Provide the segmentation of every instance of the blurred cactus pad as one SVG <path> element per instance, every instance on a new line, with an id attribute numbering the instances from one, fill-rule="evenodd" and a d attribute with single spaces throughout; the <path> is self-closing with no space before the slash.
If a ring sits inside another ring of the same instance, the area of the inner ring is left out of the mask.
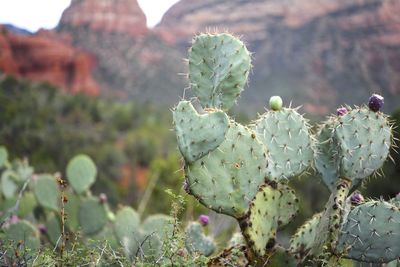
<path id="1" fill-rule="evenodd" d="M 183 157 L 185 176 L 185 190 L 203 205 L 213 211 L 231 216 L 238 221 L 244 240 L 241 244 L 233 244 L 211 260 L 210 263 L 229 261 L 230 266 L 245 266 L 243 262 L 252 266 L 274 266 L 279 258 L 286 258 L 286 266 L 351 266 L 353 261 L 356 266 L 392 264 L 400 257 L 399 244 L 400 227 L 399 210 L 396 201 L 372 200 L 355 202 L 350 200 L 350 193 L 362 184 L 368 182 L 367 178 L 379 172 L 394 146 L 393 126 L 386 114 L 382 113 L 383 97 L 376 94 L 369 99 L 369 105 L 343 107 L 314 128 L 297 108 L 288 107 L 279 96 L 272 96 L 265 113 L 247 125 L 242 125 L 226 113 L 233 106 L 247 82 L 248 74 L 251 70 L 251 56 L 242 41 L 230 34 L 224 33 L 196 35 L 189 51 L 189 80 L 194 98 L 180 101 L 173 109 L 173 120 L 179 149 Z M 301 199 L 291 187 L 290 182 L 305 176 L 311 176 L 324 183 L 331 192 L 324 209 L 309 220 L 295 233 L 288 244 L 278 238 L 279 231 L 294 220 L 301 205 Z M 233 251 L 244 251 L 245 257 L 232 257 Z M 188 232 L 193 233 L 201 225 L 190 225 Z M 196 238 L 207 242 L 204 236 L 196 231 Z"/>

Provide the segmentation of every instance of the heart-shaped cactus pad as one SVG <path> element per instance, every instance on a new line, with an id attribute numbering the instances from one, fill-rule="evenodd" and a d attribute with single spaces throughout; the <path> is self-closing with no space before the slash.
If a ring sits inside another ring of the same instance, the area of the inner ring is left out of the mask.
<path id="1" fill-rule="evenodd" d="M 197 112 L 189 101 L 181 101 L 173 111 L 173 119 L 176 131 L 178 145 L 182 155 L 187 162 L 193 162 L 201 158 L 217 148 L 224 140 L 227 130 L 228 132 L 229 120 L 225 112 L 213 109 L 207 109 L 204 114 L 200 114 Z"/>

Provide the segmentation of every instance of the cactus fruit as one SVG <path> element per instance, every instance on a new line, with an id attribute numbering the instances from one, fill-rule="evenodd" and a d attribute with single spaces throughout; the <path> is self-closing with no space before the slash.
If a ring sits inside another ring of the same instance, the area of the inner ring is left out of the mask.
<path id="1" fill-rule="evenodd" d="M 5 229 L 5 241 L 10 242 L 13 248 L 22 251 L 33 251 L 33 252 L 38 250 L 40 246 L 39 231 L 29 222 L 24 220 L 20 220 L 15 223 L 11 224 L 8 228 Z"/>
<path id="2" fill-rule="evenodd" d="M 8 154 L 7 150 L 4 146 L 0 146 L 0 168 L 2 168 L 7 163 L 8 159 Z"/>
<path id="3" fill-rule="evenodd" d="M 384 98 L 380 95 L 376 94 L 373 94 L 369 99 L 368 104 L 369 108 L 374 112 L 376 112 L 380 110 L 383 106 L 384 102 Z"/>
<path id="4" fill-rule="evenodd" d="M 217 148 L 225 139 L 226 132 L 228 131 L 229 121 L 227 116 L 223 111 L 213 110 L 201 115 L 200 116 L 189 101 L 181 101 L 173 111 L 173 117 L 176 133 L 178 145 L 180 151 L 187 162 L 193 162 L 201 158 Z"/>
<path id="5" fill-rule="evenodd" d="M 247 81 L 251 66 L 251 59 L 250 54 L 243 43 L 239 40 L 231 35 L 226 33 L 220 34 L 202 34 L 194 38 L 192 46 L 189 52 L 189 77 L 192 89 L 203 107 L 204 108 L 215 108 L 225 110 L 230 109 L 243 89 Z"/>
<path id="6" fill-rule="evenodd" d="M 376 263 L 387 263 L 400 257 L 400 244 L 399 240 L 400 232 L 400 212 L 399 208 L 387 202 L 381 201 L 370 201 L 356 207 L 349 213 L 348 218 L 341 231 L 337 249 L 340 252 L 344 252 L 348 253 L 347 257 L 358 261 Z"/>
<path id="7" fill-rule="evenodd" d="M 262 145 L 256 138 L 255 134 L 243 126 L 235 122 L 231 122 L 225 140 L 218 148 L 199 160 L 185 165 L 186 180 L 189 185 L 190 193 L 194 196 L 207 207 L 217 212 L 226 214 L 238 218 L 242 217 L 248 210 L 249 204 L 257 192 L 259 185 L 264 182 L 267 176 L 266 165 L 266 156 Z"/>
<path id="8" fill-rule="evenodd" d="M 199 216 L 198 220 L 202 226 L 207 226 L 209 223 L 209 216 L 203 214 Z"/>
<path id="9" fill-rule="evenodd" d="M 321 219 L 322 213 L 317 213 L 308 221 L 301 226 L 292 237 L 290 241 L 290 246 L 289 250 L 292 254 L 297 256 L 299 258 L 305 258 L 315 243 L 316 235 L 318 234 L 317 227 Z"/>
<path id="10" fill-rule="evenodd" d="M 363 203 L 364 203 L 364 198 L 361 193 L 357 191 L 358 192 L 353 192 L 350 197 L 350 201 L 353 206 L 357 206 Z"/>
<path id="11" fill-rule="evenodd" d="M 314 156 L 313 147 L 313 142 L 311 137 L 308 123 L 295 109 L 283 108 L 282 109 L 269 111 L 260 116 L 258 120 L 253 123 L 252 128 L 256 133 L 258 139 L 265 145 L 269 162 L 268 167 L 269 175 L 270 179 L 278 180 L 295 176 L 300 174 L 311 165 Z"/>
<path id="12" fill-rule="evenodd" d="M 88 235 L 92 235 L 101 231 L 107 222 L 107 216 L 105 208 L 101 204 L 97 198 L 92 197 L 82 200 L 81 202 L 78 215 L 79 224 L 82 228 L 83 233 Z"/>
<path id="13" fill-rule="evenodd" d="M 294 194 L 294 192 L 289 186 L 273 182 L 270 183 L 270 184 L 262 185 L 259 190 L 256 196 L 250 205 L 250 209 L 247 215 L 241 219 L 239 223 L 242 230 L 243 234 L 252 250 L 259 256 L 263 256 L 273 249 L 276 243 L 276 231 L 291 221 L 298 211 L 298 200 Z"/>
<path id="14" fill-rule="evenodd" d="M 59 202 L 61 194 L 56 180 L 54 176 L 48 175 L 41 175 L 34 179 L 32 184 L 34 193 L 38 203 L 45 208 L 56 211 L 60 210 L 59 209 Z"/>
<path id="15" fill-rule="evenodd" d="M 83 192 L 87 191 L 94 182 L 97 174 L 97 170 L 96 166 L 90 157 L 86 155 L 77 155 L 68 162 L 67 169 L 67 177 L 69 182 L 71 186 L 78 194 L 82 194 Z"/>
<path id="16" fill-rule="evenodd" d="M 188 225 L 185 232 L 186 234 L 186 239 L 185 243 L 186 247 L 190 254 L 191 253 L 199 253 L 206 256 L 210 256 L 215 250 L 215 245 L 212 239 L 211 238 L 204 235 L 202 226 L 200 223 L 196 222 L 192 222 L 188 224 Z"/>
<path id="17" fill-rule="evenodd" d="M 336 115 L 338 116 L 342 116 L 344 115 L 348 112 L 347 108 L 343 107 L 340 108 L 339 107 L 336 111 Z"/>
<path id="18" fill-rule="evenodd" d="M 272 96 L 269 101 L 270 108 L 275 111 L 279 111 L 282 108 L 283 102 L 282 98 L 279 96 Z"/>

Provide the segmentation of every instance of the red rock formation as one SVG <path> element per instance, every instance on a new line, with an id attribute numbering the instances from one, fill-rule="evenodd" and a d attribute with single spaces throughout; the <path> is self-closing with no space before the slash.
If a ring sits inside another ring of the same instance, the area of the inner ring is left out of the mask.
<path id="1" fill-rule="evenodd" d="M 48 34 L 44 33 L 32 36 L 25 36 L 13 34 L 0 27 L 0 70 L 6 73 L 36 81 L 46 81 L 60 87 L 69 92 L 84 92 L 91 95 L 97 95 L 99 92 L 98 86 L 92 77 L 92 70 L 94 66 L 94 61 L 92 57 L 85 53 Z"/>
<path id="2" fill-rule="evenodd" d="M 122 33 L 129 34 L 133 36 L 140 36 L 146 34 L 148 31 L 146 24 L 146 18 L 136 0 L 83 0 L 73 0 L 70 7 L 64 11 L 61 21 L 61 25 L 74 27 L 81 26 L 86 26 L 95 31 Z"/>

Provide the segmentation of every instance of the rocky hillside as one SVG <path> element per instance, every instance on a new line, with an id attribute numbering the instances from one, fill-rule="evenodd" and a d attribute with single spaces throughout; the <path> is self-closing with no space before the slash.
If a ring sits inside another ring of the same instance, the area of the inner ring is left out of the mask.
<path id="1" fill-rule="evenodd" d="M 185 46 L 193 33 L 207 30 L 224 29 L 242 35 L 254 53 L 254 71 L 250 84 L 251 90 L 245 91 L 241 101 L 245 103 L 251 102 L 258 108 L 271 94 L 281 94 L 287 99 L 292 99 L 296 105 L 303 103 L 306 111 L 316 114 L 325 114 L 339 103 L 346 102 L 361 103 L 372 92 L 379 92 L 386 96 L 388 106 L 392 108 L 400 103 L 400 80 L 397 75 L 400 71 L 400 19 L 400 2 L 396 0 L 258 0 L 251 1 L 234 0 L 182 0 L 170 9 L 165 15 L 158 28 L 162 30 L 170 29 L 176 35 L 178 44 Z"/>
<path id="2" fill-rule="evenodd" d="M 339 103 L 363 104 L 371 92 L 381 93 L 386 97 L 385 111 L 390 112 L 400 104 L 400 19 L 400 0 L 232 0 L 181 0 L 170 9 L 155 29 L 146 29 L 146 19 L 136 0 L 73 0 L 71 6 L 64 12 L 60 24 L 52 34 L 63 39 L 59 50 L 67 50 L 65 43 L 69 43 L 92 55 L 95 60 L 94 78 L 100 86 L 100 93 L 126 99 L 135 99 L 171 105 L 179 99 L 188 83 L 180 73 L 187 73 L 183 58 L 187 57 L 187 49 L 194 34 L 203 31 L 226 30 L 240 35 L 254 54 L 254 69 L 250 78 L 249 89 L 245 90 L 239 102 L 239 108 L 254 111 L 261 111 L 270 95 L 280 94 L 288 102 L 293 100 L 293 105 L 303 105 L 305 111 L 317 115 L 324 115 L 334 110 Z M 90 61 L 81 53 L 69 51 L 76 58 L 80 55 L 81 64 L 87 68 L 78 72 L 83 75 L 90 70 Z M 15 54 L 15 49 L 7 49 L 1 54 Z M 66 69 L 63 58 L 61 65 L 55 69 Z M 11 69 L 14 64 L 4 64 L 1 59 L 0 63 Z M 57 74 L 55 80 L 67 80 Z M 22 64 L 30 65 L 31 60 Z M 18 40 L 26 40 L 19 35 Z M 71 75 L 76 78 L 79 74 Z"/>
<path id="3" fill-rule="evenodd" d="M 174 40 L 170 40 L 168 33 L 155 33 L 146 29 L 146 19 L 136 0 L 75 0 L 63 14 L 60 24 L 57 29 L 57 34 L 70 35 L 74 45 L 95 55 L 98 63 L 95 72 L 96 80 L 100 83 L 103 94 L 116 96 L 123 99 L 134 98 L 143 101 L 150 101 L 167 104 L 173 103 L 182 92 L 183 86 L 182 78 L 177 75 L 184 70 L 180 48 L 175 45 Z"/>
<path id="4" fill-rule="evenodd" d="M 10 31 L 5 28 L 0 26 L 0 71 L 20 77 L 36 81 L 47 81 L 69 92 L 84 92 L 91 95 L 97 95 L 99 92 L 99 88 L 92 76 L 92 72 L 94 64 L 94 58 L 88 54 L 67 44 L 57 36 L 43 31 L 35 35 L 22 34 L 14 31 Z"/>

